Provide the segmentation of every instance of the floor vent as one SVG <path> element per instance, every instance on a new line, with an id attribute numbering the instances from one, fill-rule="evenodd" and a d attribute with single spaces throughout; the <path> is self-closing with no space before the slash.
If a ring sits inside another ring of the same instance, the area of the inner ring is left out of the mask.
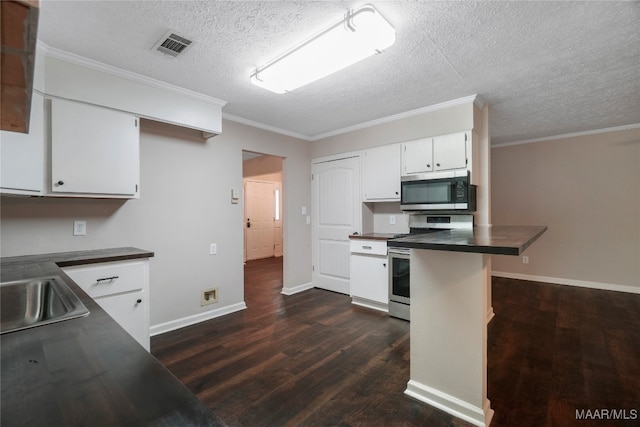
<path id="1" fill-rule="evenodd" d="M 170 29 L 154 46 L 152 50 L 156 50 L 164 54 L 176 57 L 180 54 L 185 52 L 193 43 L 192 41 L 182 36 L 178 35 Z"/>

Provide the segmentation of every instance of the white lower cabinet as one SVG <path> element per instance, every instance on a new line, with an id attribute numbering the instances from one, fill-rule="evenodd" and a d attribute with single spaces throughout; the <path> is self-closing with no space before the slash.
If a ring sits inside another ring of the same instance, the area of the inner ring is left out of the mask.
<path id="1" fill-rule="evenodd" d="M 388 271 L 387 248 L 386 241 L 378 240 L 352 239 L 350 243 L 351 250 L 350 263 L 350 269 L 351 291 L 352 303 L 374 309 L 387 312 L 388 310 Z"/>
<path id="2" fill-rule="evenodd" d="M 121 326 L 148 351 L 150 350 L 149 319 L 149 259 L 139 260 L 110 262 L 62 268 L 64 272 L 72 279 L 90 296 Z"/>

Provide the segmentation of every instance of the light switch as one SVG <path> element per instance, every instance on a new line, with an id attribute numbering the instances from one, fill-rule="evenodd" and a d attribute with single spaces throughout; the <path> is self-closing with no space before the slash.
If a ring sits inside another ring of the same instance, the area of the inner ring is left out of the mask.
<path id="1" fill-rule="evenodd" d="M 231 203 L 233 204 L 237 204 L 239 199 L 239 193 L 238 189 L 232 188 L 231 191 Z"/>

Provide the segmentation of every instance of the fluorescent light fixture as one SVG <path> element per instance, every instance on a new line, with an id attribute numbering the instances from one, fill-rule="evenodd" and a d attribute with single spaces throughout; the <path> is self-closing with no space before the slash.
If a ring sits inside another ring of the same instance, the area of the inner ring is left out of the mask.
<path id="1" fill-rule="evenodd" d="M 277 93 L 285 93 L 324 77 L 382 51 L 395 43 L 395 31 L 391 26 L 377 11 L 372 5 L 366 5 L 354 11 L 349 11 L 343 19 L 290 50 L 263 66 L 258 68 L 251 76 L 251 83 Z"/>

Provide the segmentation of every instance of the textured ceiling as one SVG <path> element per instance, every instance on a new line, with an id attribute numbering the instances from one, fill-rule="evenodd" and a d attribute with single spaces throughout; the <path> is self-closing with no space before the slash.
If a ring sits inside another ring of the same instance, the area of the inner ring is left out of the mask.
<path id="1" fill-rule="evenodd" d="M 252 70 L 341 17 L 347 9 L 359 7 L 363 2 L 334 1 L 42 1 L 38 38 L 49 46 L 227 101 L 224 113 L 311 139 L 346 127 L 475 94 L 491 106 L 492 143 L 503 143 L 640 123 L 640 2 L 408 1 L 370 1 L 396 29 L 396 43 L 384 52 L 331 76 L 280 96 L 249 84 Z M 180 58 L 167 57 L 150 49 L 169 28 L 196 41 Z"/>

